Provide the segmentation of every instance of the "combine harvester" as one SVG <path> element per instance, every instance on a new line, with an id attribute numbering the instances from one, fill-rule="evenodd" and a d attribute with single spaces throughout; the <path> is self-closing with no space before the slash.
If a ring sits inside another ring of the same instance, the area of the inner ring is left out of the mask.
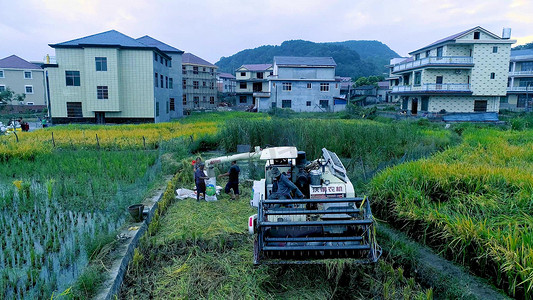
<path id="1" fill-rule="evenodd" d="M 253 183 L 253 197 L 250 203 L 253 207 L 257 207 L 257 214 L 249 217 L 248 224 L 249 232 L 254 235 L 254 264 L 299 264 L 318 263 L 325 259 L 345 258 L 360 263 L 375 263 L 381 255 L 381 249 L 376 241 L 374 223 L 368 197 L 356 197 L 353 186 L 348 177 L 345 168 L 336 154 L 323 148 L 322 157 L 313 161 L 307 161 L 305 152 L 299 151 L 294 147 L 275 147 L 262 150 L 256 147 L 254 152 L 216 158 L 206 161 L 207 175 L 211 179 L 207 182 L 216 186 L 214 170 L 216 164 L 238 160 L 265 160 L 265 178 Z M 272 170 L 275 166 L 294 183 L 304 195 L 304 199 L 291 198 L 287 199 L 268 199 L 275 185 L 272 176 Z"/>

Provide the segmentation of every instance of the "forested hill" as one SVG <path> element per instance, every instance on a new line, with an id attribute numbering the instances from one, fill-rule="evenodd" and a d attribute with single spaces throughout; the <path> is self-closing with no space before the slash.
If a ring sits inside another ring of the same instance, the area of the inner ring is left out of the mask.
<path id="1" fill-rule="evenodd" d="M 399 55 L 383 43 L 376 41 L 351 41 L 328 43 L 316 43 L 308 41 L 298 40 L 284 41 L 280 46 L 263 46 L 253 49 L 249 49 L 241 51 L 229 57 L 222 57 L 216 64 L 219 68 L 219 72 L 225 72 L 234 74 L 235 70 L 243 64 L 252 64 L 273 63 L 273 56 L 332 56 L 337 64 L 336 75 L 341 76 L 355 77 L 375 75 L 381 75 L 388 70 L 383 66 L 389 63 L 390 58 L 400 57 Z"/>

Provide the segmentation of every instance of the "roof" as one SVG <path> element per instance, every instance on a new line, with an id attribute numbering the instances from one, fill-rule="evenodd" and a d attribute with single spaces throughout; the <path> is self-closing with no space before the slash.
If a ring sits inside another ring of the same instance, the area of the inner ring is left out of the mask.
<path id="1" fill-rule="evenodd" d="M 25 60 L 15 55 L 12 55 L 5 58 L 1 59 L 0 60 L 0 68 L 4 68 L 23 69 L 42 69 L 40 66 L 36 65 Z"/>
<path id="2" fill-rule="evenodd" d="M 297 66 L 320 66 L 335 67 L 336 63 L 332 57 L 303 57 L 281 56 L 274 56 L 274 63 L 278 65 Z"/>
<path id="3" fill-rule="evenodd" d="M 237 78 L 233 75 L 229 73 L 220 73 L 218 75 L 220 78 L 224 78 L 235 79 Z"/>
<path id="4" fill-rule="evenodd" d="M 164 52 L 171 53 L 184 53 L 184 51 L 180 50 L 162 42 L 147 35 L 146 35 L 136 40 L 148 46 L 154 47 Z"/>
<path id="5" fill-rule="evenodd" d="M 137 40 L 119 32 L 115 30 L 112 30 L 104 32 L 84 37 L 68 41 L 56 44 L 49 44 L 50 47 L 55 48 L 68 48 L 72 47 L 95 46 L 113 46 L 127 48 L 154 48 L 153 46 L 149 46 Z"/>
<path id="6" fill-rule="evenodd" d="M 481 30 L 497 38 L 501 39 L 501 38 L 487 30 L 479 26 L 476 26 L 476 27 L 457 33 L 436 41 L 428 45 L 417 50 L 413 51 L 408 54 L 410 54 L 429 48 L 452 41 L 453 41 L 475 30 Z"/>
<path id="7" fill-rule="evenodd" d="M 388 89 L 389 87 L 389 82 L 387 81 L 380 81 L 376 84 L 378 84 L 378 88 L 383 88 Z"/>
<path id="8" fill-rule="evenodd" d="M 362 86 L 356 87 L 355 90 L 371 90 L 377 87 L 373 85 L 364 85 Z"/>
<path id="9" fill-rule="evenodd" d="M 185 64 L 190 64 L 208 66 L 218 68 L 218 67 L 201 58 L 190 53 L 184 53 L 182 56 L 182 63 Z"/>
<path id="10" fill-rule="evenodd" d="M 533 49 L 526 49 L 522 50 L 512 50 L 510 55 L 511 57 L 522 56 L 532 56 L 533 54 Z"/>
<path id="11" fill-rule="evenodd" d="M 271 65 L 273 64 L 244 64 L 238 69 L 243 68 L 245 68 L 250 71 L 265 71 L 273 66 Z"/>

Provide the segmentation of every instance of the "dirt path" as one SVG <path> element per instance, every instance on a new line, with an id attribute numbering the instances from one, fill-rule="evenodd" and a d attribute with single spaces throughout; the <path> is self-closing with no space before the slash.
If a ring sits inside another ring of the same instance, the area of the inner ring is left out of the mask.
<path id="1" fill-rule="evenodd" d="M 410 240 L 406 235 L 388 226 L 383 223 L 379 223 L 378 230 L 378 240 L 382 246 L 384 251 L 384 258 L 390 258 L 404 265 L 409 265 L 420 283 L 434 288 L 434 294 L 436 299 L 460 298 L 465 299 L 510 299 L 508 296 L 480 278 L 469 274 L 465 269 L 441 257 L 428 248 Z"/>

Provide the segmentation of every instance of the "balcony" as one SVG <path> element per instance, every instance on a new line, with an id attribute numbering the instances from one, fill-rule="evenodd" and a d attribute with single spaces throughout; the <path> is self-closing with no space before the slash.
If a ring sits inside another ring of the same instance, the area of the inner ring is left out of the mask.
<path id="1" fill-rule="evenodd" d="M 509 76 L 518 76 L 516 77 L 525 76 L 533 76 L 533 70 L 529 70 L 527 71 L 521 71 L 509 72 Z"/>
<path id="2" fill-rule="evenodd" d="M 404 85 L 406 86 L 396 86 L 392 87 L 392 93 L 408 94 L 409 93 L 419 93 L 421 94 L 426 93 L 437 94 L 441 93 L 445 94 L 462 93 L 460 94 L 468 93 L 472 93 L 471 86 L 470 84 L 456 83 L 445 83 L 441 84 L 431 83 L 427 83 L 422 85 L 416 86 Z"/>
<path id="3" fill-rule="evenodd" d="M 507 92 L 509 92 L 513 93 L 513 92 L 517 93 L 521 93 L 532 92 L 533 94 L 533 85 L 531 85 L 527 87 L 513 86 L 515 87 L 507 87 Z"/>
<path id="4" fill-rule="evenodd" d="M 428 57 L 420 59 L 394 65 L 392 73 L 397 72 L 418 68 L 432 66 L 435 67 L 473 67 L 474 65 L 472 57 L 464 56 L 444 56 L 442 57 Z"/>
<path id="5" fill-rule="evenodd" d="M 269 98 L 271 93 L 269 92 L 254 92 L 253 95 L 253 97 L 260 98 Z"/>

